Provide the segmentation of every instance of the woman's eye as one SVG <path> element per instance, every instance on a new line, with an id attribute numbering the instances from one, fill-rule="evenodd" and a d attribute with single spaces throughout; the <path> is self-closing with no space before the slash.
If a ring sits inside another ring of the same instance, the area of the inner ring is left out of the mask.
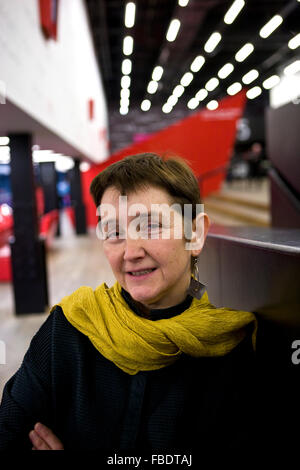
<path id="1" fill-rule="evenodd" d="M 119 234 L 119 232 L 112 232 L 108 234 L 107 233 L 107 238 L 110 239 L 114 239 L 118 238 Z"/>

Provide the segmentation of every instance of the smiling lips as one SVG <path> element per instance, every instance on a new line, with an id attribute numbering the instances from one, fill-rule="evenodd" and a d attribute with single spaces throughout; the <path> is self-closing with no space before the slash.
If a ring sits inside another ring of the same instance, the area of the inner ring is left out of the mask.
<path id="1" fill-rule="evenodd" d="M 147 275 L 153 272 L 156 268 L 148 268 L 148 269 L 132 271 L 129 271 L 126 273 L 132 276 L 140 276 Z"/>

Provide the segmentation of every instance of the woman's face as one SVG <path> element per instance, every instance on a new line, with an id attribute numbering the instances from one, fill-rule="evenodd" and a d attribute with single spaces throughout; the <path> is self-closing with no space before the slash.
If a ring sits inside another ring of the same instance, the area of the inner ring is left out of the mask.
<path id="1" fill-rule="evenodd" d="M 115 187 L 109 187 L 104 193 L 100 205 L 109 204 L 113 206 L 116 216 L 116 232 L 110 229 L 109 225 L 105 224 L 105 217 L 100 217 L 103 222 L 102 229 L 106 234 L 108 238 L 104 239 L 103 244 L 104 251 L 116 278 L 120 285 L 130 294 L 132 298 L 149 308 L 166 308 L 177 304 L 184 300 L 189 286 L 191 273 L 190 265 L 192 252 L 186 249 L 184 235 L 182 238 L 174 237 L 176 226 L 183 223 L 180 215 L 170 217 L 167 224 L 161 216 L 158 223 L 151 224 L 151 204 L 163 204 L 172 205 L 172 200 L 166 191 L 160 188 L 150 186 L 146 189 L 140 190 L 127 196 L 127 208 L 118 206 L 120 193 Z M 139 227 L 143 236 L 132 236 L 129 227 L 134 225 L 134 221 L 143 211 L 137 213 L 136 211 L 130 212 L 130 206 L 133 210 L 133 204 L 142 204 L 146 209 L 146 215 Z M 123 238 L 119 237 L 122 232 L 125 224 L 129 233 Z M 146 270 L 151 270 L 151 272 L 139 276 L 135 273 Z M 163 239 L 163 232 L 169 235 L 167 239 Z M 148 232 L 148 238 L 144 235 Z"/>

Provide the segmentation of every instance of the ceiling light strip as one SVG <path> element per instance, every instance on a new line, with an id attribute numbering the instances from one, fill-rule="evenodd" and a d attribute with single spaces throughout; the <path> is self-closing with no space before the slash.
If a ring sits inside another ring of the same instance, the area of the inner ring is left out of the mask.
<path id="1" fill-rule="evenodd" d="M 132 70 L 132 61 L 127 58 L 122 61 L 121 68 L 122 72 L 120 98 L 120 106 L 119 111 L 121 115 L 126 115 L 129 111 L 129 103 L 131 78 L 129 76 Z M 124 23 L 126 28 L 131 28 L 135 25 L 136 7 L 135 2 L 127 2 L 125 8 Z M 132 35 L 126 35 L 123 40 L 123 53 L 125 56 L 129 56 L 133 53 L 134 41 Z"/>
<path id="2" fill-rule="evenodd" d="M 244 7 L 245 5 L 245 1 L 243 0 L 235 0 L 227 12 L 224 17 L 224 22 L 229 25 L 230 23 L 231 25 Z"/>
<path id="3" fill-rule="evenodd" d="M 233 72 L 234 68 L 233 64 L 229 63 L 227 63 L 219 70 L 218 75 L 220 79 L 224 79 L 226 78 Z"/>
<path id="4" fill-rule="evenodd" d="M 184 7 L 188 5 L 189 1 L 190 0 L 178 0 L 178 5 L 182 7 Z"/>
<path id="5" fill-rule="evenodd" d="M 163 67 L 159 66 L 157 66 L 153 69 L 152 76 L 152 80 L 156 81 L 158 82 L 162 77 L 164 71 Z"/>
<path id="6" fill-rule="evenodd" d="M 134 26 L 135 22 L 135 20 L 136 6 L 134 2 L 129 2 L 126 4 L 125 11 L 124 23 L 127 28 L 131 28 Z"/>
<path id="7" fill-rule="evenodd" d="M 206 105 L 207 109 L 208 109 L 212 111 L 217 109 L 219 106 L 219 105 L 218 101 L 214 100 L 212 100 Z"/>
<path id="8" fill-rule="evenodd" d="M 150 109 L 151 105 L 151 101 L 147 99 L 146 99 L 142 101 L 141 105 L 141 109 L 146 112 L 147 111 Z"/>
<path id="9" fill-rule="evenodd" d="M 205 62 L 205 58 L 201 55 L 198 55 L 193 61 L 190 67 L 191 71 L 195 73 L 197 73 L 203 66 Z"/>
<path id="10" fill-rule="evenodd" d="M 286 76 L 290 76 L 294 75 L 299 72 L 300 72 L 300 60 L 297 60 L 293 62 L 286 67 L 284 69 L 284 73 Z"/>
<path id="11" fill-rule="evenodd" d="M 253 99 L 257 97 L 262 93 L 262 89 L 258 86 L 256 86 L 250 89 L 246 92 L 246 95 L 248 99 Z"/>
<path id="12" fill-rule="evenodd" d="M 127 56 L 131 55 L 133 51 L 133 38 L 130 36 L 125 36 L 123 42 L 123 54 Z"/>
<path id="13" fill-rule="evenodd" d="M 242 82 L 247 85 L 251 83 L 258 78 L 259 74 L 259 73 L 256 69 L 252 69 L 242 77 Z"/>
<path id="14" fill-rule="evenodd" d="M 274 15 L 269 21 L 269 22 L 264 25 L 261 29 L 259 33 L 260 36 L 265 39 L 266 38 L 270 36 L 281 24 L 283 21 L 283 20 L 282 16 L 278 15 Z"/>
<path id="15" fill-rule="evenodd" d="M 204 46 L 204 50 L 208 53 L 209 53 L 213 52 L 221 40 L 222 38 L 221 34 L 218 32 L 213 32 L 207 41 Z"/>
<path id="16" fill-rule="evenodd" d="M 177 19 L 173 19 L 170 23 L 166 36 L 167 41 L 171 42 L 175 41 L 181 25 L 180 21 Z"/>
<path id="17" fill-rule="evenodd" d="M 299 47 L 300 45 L 300 33 L 298 34 L 291 39 L 288 43 L 288 47 L 293 50 Z"/>
<path id="18" fill-rule="evenodd" d="M 272 75 L 272 76 L 263 81 L 263 82 L 262 86 L 266 89 L 268 90 L 272 88 L 280 83 L 280 77 L 277 75 Z"/>
<path id="19" fill-rule="evenodd" d="M 252 43 L 246 43 L 236 54 L 235 56 L 235 60 L 238 62 L 242 62 L 254 51 L 254 47 Z"/>

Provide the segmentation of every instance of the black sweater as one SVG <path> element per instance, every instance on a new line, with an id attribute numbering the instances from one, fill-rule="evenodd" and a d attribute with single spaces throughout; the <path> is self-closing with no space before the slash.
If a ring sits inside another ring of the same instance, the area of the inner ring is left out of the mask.
<path id="1" fill-rule="evenodd" d="M 261 415 L 258 397 L 262 392 L 257 382 L 255 356 L 251 347 L 251 334 L 231 352 L 224 357 L 194 358 L 183 355 L 173 365 L 154 371 L 141 372 L 133 376 L 127 374 L 100 354 L 88 339 L 68 322 L 60 307 L 56 307 L 33 338 L 20 368 L 5 386 L 0 411 L 0 450 L 32 449 L 28 434 L 38 420 L 50 427 L 63 443 L 66 450 L 97 450 L 105 453 L 122 451 L 160 453 L 169 449 L 201 453 L 213 451 L 241 451 L 257 445 L 260 439 L 259 435 L 267 425 L 267 418 Z M 190 305 L 192 298 L 188 296 L 185 301 L 174 307 L 149 312 L 153 321 L 181 313 Z M 128 293 L 122 290 L 122 295 L 136 313 L 141 314 Z"/>

